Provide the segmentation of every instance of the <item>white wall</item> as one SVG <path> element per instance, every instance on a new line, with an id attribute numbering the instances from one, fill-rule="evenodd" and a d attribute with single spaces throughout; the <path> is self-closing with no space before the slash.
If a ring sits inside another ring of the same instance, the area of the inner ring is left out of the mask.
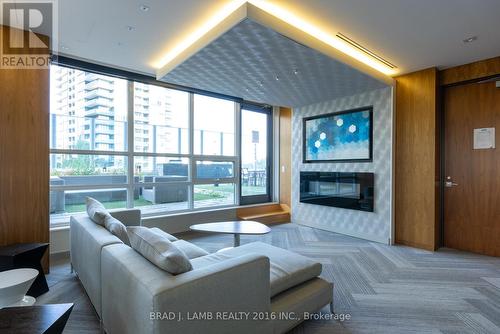
<path id="1" fill-rule="evenodd" d="M 392 156 L 393 138 L 392 131 L 393 117 L 392 88 L 388 87 L 365 93 L 294 109 L 292 123 L 292 222 L 383 243 L 390 243 L 392 228 Z M 363 163 L 302 163 L 302 118 L 306 117 L 345 110 L 373 105 L 373 162 Z M 375 173 L 375 205 L 373 213 L 367 212 L 299 203 L 300 171 L 371 172 Z"/>

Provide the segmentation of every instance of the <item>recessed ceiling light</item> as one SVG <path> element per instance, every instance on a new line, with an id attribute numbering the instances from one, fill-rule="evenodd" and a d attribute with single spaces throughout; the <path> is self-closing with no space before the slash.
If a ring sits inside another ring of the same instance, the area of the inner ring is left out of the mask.
<path id="1" fill-rule="evenodd" d="M 142 4 L 144 5 L 142 5 L 139 7 L 141 11 L 145 12 L 149 11 L 150 7 L 146 5 Z"/>
<path id="2" fill-rule="evenodd" d="M 479 38 L 476 36 L 473 36 L 469 37 L 463 40 L 463 43 L 468 44 L 466 43 L 471 43 L 477 40 Z"/>
<path id="3" fill-rule="evenodd" d="M 280 79 L 278 75 L 276 75 L 275 78 L 276 81 L 279 81 Z"/>
<path id="4" fill-rule="evenodd" d="M 297 68 L 296 67 L 293 71 L 294 74 L 297 75 L 298 75 L 299 72 Z"/>
<path id="5" fill-rule="evenodd" d="M 258 82 L 258 83 L 261 88 L 263 86 L 263 82 L 261 81 Z"/>
<path id="6" fill-rule="evenodd" d="M 135 27 L 131 26 L 126 26 L 126 29 L 129 31 L 134 31 L 135 29 Z"/>

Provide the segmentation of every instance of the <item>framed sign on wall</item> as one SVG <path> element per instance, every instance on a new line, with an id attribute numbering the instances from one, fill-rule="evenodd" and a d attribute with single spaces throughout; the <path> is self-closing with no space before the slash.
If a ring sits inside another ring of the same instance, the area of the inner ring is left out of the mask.
<path id="1" fill-rule="evenodd" d="M 303 118 L 303 163 L 324 162 L 368 162 L 372 161 L 373 155 L 373 107 L 370 106 L 361 108 Z"/>

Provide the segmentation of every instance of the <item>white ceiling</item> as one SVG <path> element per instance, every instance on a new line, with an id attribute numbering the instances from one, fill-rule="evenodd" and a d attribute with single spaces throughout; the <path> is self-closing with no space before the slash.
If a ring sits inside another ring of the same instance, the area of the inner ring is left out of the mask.
<path id="1" fill-rule="evenodd" d="M 341 32 L 397 65 L 403 73 L 434 66 L 444 68 L 500 55 L 500 0 L 303 0 L 268 0 L 299 15 L 332 35 Z M 59 5 L 59 27 L 61 44 L 69 48 L 60 51 L 70 55 L 153 75 L 156 69 L 151 65 L 166 52 L 219 10 L 231 0 L 60 0 Z M 477 34 L 478 40 L 467 45 L 461 42 L 464 38 Z M 147 12 L 143 12 L 138 8 L 142 3 L 152 8 Z M 135 27 L 133 31 L 126 30 L 127 25 Z"/>
<path id="2" fill-rule="evenodd" d="M 243 99 L 277 105 L 297 107 L 382 88 L 385 84 L 342 63 L 287 38 L 270 29 L 246 18 L 223 35 L 168 73 L 162 80 L 167 82 L 244 98 Z"/>

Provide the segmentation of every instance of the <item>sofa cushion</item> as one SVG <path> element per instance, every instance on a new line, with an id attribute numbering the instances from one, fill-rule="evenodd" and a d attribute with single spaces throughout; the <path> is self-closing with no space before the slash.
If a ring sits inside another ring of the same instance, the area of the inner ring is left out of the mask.
<path id="1" fill-rule="evenodd" d="M 89 217 L 92 221 L 102 226 L 104 226 L 106 217 L 109 215 L 106 209 L 103 205 L 102 203 L 91 197 L 86 197 L 86 210 Z"/>
<path id="2" fill-rule="evenodd" d="M 166 238 L 152 231 L 146 227 L 128 227 L 127 230 L 132 248 L 158 267 L 172 274 L 180 274 L 191 270 L 192 266 L 188 257 L 170 241 Z"/>
<path id="3" fill-rule="evenodd" d="M 173 241 L 173 244 L 183 252 L 190 259 L 192 259 L 203 256 L 208 255 L 209 253 L 203 249 L 191 243 L 184 240 L 176 240 L 178 241 Z"/>
<path id="4" fill-rule="evenodd" d="M 267 244 L 260 242 L 254 242 L 201 257 L 196 258 L 191 261 L 194 269 L 202 268 L 227 259 L 236 257 L 251 253 L 267 256 L 270 260 L 270 281 L 271 297 L 275 296 L 280 293 L 290 288 L 320 275 L 322 270 L 321 264 L 301 255 Z"/>
<path id="5" fill-rule="evenodd" d="M 129 246 L 130 246 L 130 243 L 126 227 L 122 222 L 108 214 L 105 218 L 104 223 L 105 228 L 114 235 L 118 237 L 123 243 Z"/>
<path id="6" fill-rule="evenodd" d="M 176 237 L 158 228 L 154 227 L 152 228 L 150 228 L 150 230 L 161 235 L 166 238 L 170 241 L 173 242 L 179 240 Z"/>

